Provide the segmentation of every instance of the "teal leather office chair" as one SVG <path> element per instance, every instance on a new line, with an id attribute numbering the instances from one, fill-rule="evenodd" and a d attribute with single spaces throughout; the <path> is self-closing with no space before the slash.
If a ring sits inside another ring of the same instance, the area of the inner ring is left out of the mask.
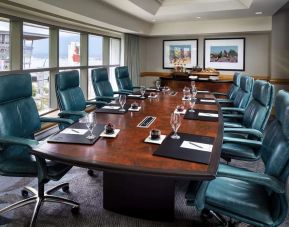
<path id="1" fill-rule="evenodd" d="M 227 93 L 213 92 L 212 93 L 213 95 L 218 96 L 226 96 L 223 98 L 218 98 L 217 101 L 223 101 L 223 102 L 231 100 L 233 101 L 237 94 L 237 92 L 240 86 L 240 79 L 242 74 L 239 72 L 235 72 L 233 78 L 233 82 L 229 89 Z"/>
<path id="2" fill-rule="evenodd" d="M 105 68 L 97 68 L 91 70 L 91 78 L 93 87 L 96 97 L 97 100 L 109 102 L 116 99 L 117 98 L 113 96 L 115 95 L 120 94 L 131 94 L 127 92 L 125 92 L 113 91 L 111 84 L 109 81 L 108 76 L 107 69 Z"/>
<path id="3" fill-rule="evenodd" d="M 271 113 L 273 102 L 275 95 L 275 90 L 273 85 L 265 81 L 257 80 L 254 84 L 252 99 L 248 105 L 245 110 L 237 108 L 230 108 L 239 114 L 224 114 L 224 119 L 230 119 L 231 121 L 224 122 L 224 136 L 223 141 L 222 152 L 221 157 L 225 159 L 228 163 L 231 159 L 235 159 L 247 161 L 254 161 L 260 159 L 260 151 L 259 147 L 261 143 L 263 137 L 263 133 Z"/>
<path id="4" fill-rule="evenodd" d="M 241 78 L 240 79 L 240 87 L 237 92 L 235 97 L 234 100 L 218 100 L 222 107 L 225 103 L 225 105 L 231 105 L 231 106 L 240 108 L 245 109 L 248 104 L 251 98 L 254 80 L 251 76 L 242 74 Z M 223 113 L 225 111 L 224 109 Z M 223 106 L 222 109 L 223 111 Z"/>
<path id="5" fill-rule="evenodd" d="M 28 195 L 29 191 L 33 196 L 4 208 L 0 209 L 0 214 L 32 203 L 36 203 L 30 224 L 30 226 L 35 226 L 38 213 L 43 202 L 54 202 L 67 204 L 72 206 L 74 211 L 78 211 L 79 204 L 73 201 L 58 196 L 50 195 L 61 188 L 66 192 L 70 186 L 66 183 L 59 185 L 45 192 L 43 186 L 51 180 L 59 181 L 71 168 L 70 166 L 46 160 L 39 157 L 33 158 L 29 151 L 39 143 L 34 138 L 34 133 L 39 130 L 41 126 L 41 122 L 54 122 L 69 125 L 73 121 L 59 118 L 49 118 L 39 117 L 36 105 L 32 97 L 32 83 L 30 74 L 12 74 L 10 75 L 0 76 L 0 175 L 11 177 L 38 177 L 38 190 L 28 187 L 23 190 L 23 195 Z"/>
<path id="6" fill-rule="evenodd" d="M 227 165 L 221 164 L 218 169 L 216 179 L 202 183 L 196 195 L 190 193 L 193 191 L 188 191 L 187 198 L 191 203 L 190 199 L 194 199 L 194 203 L 199 210 L 209 210 L 211 214 L 217 215 L 219 217 L 218 213 L 255 226 L 279 226 L 286 218 L 288 211 L 288 203 L 286 195 L 287 187 L 287 180 L 289 172 L 289 93 L 280 90 L 277 95 L 275 103 L 276 113 L 276 119 L 266 128 L 263 141 L 260 148 L 265 168 L 264 173 L 260 173 L 252 172 L 248 170 Z"/>
<path id="7" fill-rule="evenodd" d="M 127 66 L 123 66 L 121 67 L 116 67 L 115 70 L 115 74 L 116 80 L 118 87 L 119 91 L 122 92 L 127 92 L 131 93 L 135 90 L 133 89 L 140 89 L 140 87 L 138 86 L 133 86 L 129 75 L 128 67 Z"/>
<path id="8" fill-rule="evenodd" d="M 108 102 L 100 101 L 86 101 L 84 97 L 83 93 L 79 85 L 79 73 L 76 69 L 71 71 L 66 71 L 60 72 L 56 74 L 55 83 L 55 87 L 58 105 L 61 111 L 58 115 L 62 118 L 70 119 L 74 122 L 78 121 L 82 117 L 86 115 L 85 109 L 89 105 L 94 105 L 98 107 L 104 106 Z M 93 175 L 93 170 L 88 170 L 88 175 Z M 60 124 L 60 129 L 64 128 Z"/>
<path id="9" fill-rule="evenodd" d="M 100 107 L 106 104 L 106 102 L 98 101 L 86 101 L 84 97 L 83 93 L 79 85 L 79 73 L 76 69 L 71 71 L 66 71 L 60 72 L 56 74 L 55 83 L 55 87 L 58 105 L 61 112 L 59 113 L 59 117 L 71 119 L 75 121 L 87 114 L 86 113 L 85 110 L 88 105 L 96 105 L 96 107 Z"/>

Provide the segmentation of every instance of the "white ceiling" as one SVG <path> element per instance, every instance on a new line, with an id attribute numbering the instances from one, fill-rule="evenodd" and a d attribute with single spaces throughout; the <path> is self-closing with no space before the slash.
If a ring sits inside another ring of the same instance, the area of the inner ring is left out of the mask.
<path id="1" fill-rule="evenodd" d="M 256 12 L 263 12 L 262 16 L 271 16 L 289 0 L 144 0 L 100 0 L 122 11 L 151 23 L 158 23 L 174 21 L 203 20 L 240 18 L 246 17 L 261 16 L 254 13 Z"/>

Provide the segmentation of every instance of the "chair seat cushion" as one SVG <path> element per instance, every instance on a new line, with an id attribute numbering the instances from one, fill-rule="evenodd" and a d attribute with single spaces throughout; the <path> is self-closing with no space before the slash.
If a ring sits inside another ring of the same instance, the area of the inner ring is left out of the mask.
<path id="1" fill-rule="evenodd" d="M 255 152 L 251 147 L 245 145 L 232 143 L 224 143 L 222 146 L 222 150 L 221 157 L 229 157 L 233 159 L 246 160 L 250 161 L 253 160 L 258 160 L 259 158 L 259 152 Z"/>
<path id="2" fill-rule="evenodd" d="M 47 174 L 49 179 L 57 181 L 58 180 L 62 178 L 72 167 L 72 166 L 67 165 L 51 161 L 46 161 L 46 162 L 48 168 L 48 172 Z"/>
<path id="3" fill-rule="evenodd" d="M 270 213 L 270 198 L 265 188 L 259 185 L 246 182 L 235 179 L 227 178 L 223 177 L 219 177 L 209 183 L 206 193 L 206 205 L 208 205 L 208 209 L 216 208 L 216 212 L 219 209 L 225 211 L 229 215 L 230 213 L 232 217 L 244 217 L 262 223 L 269 225 L 273 223 Z"/>

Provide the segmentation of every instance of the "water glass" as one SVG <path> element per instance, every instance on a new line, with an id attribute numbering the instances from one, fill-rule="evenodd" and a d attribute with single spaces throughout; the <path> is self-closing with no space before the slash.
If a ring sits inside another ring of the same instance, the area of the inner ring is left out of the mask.
<path id="1" fill-rule="evenodd" d="M 119 96 L 119 104 L 121 105 L 121 109 L 119 111 L 125 112 L 123 111 L 125 111 L 124 106 L 126 102 L 126 95 L 122 94 L 120 95 Z"/>
<path id="2" fill-rule="evenodd" d="M 86 115 L 78 121 L 81 123 L 85 123 L 85 124 L 88 129 L 90 133 L 86 138 L 91 140 L 96 138 L 97 137 L 93 134 L 93 130 L 96 124 L 96 115 L 95 113 L 91 113 Z"/>
<path id="3" fill-rule="evenodd" d="M 140 92 L 142 96 L 141 97 L 141 98 L 145 98 L 144 94 L 145 94 L 146 89 L 145 86 L 141 86 L 140 88 Z"/>
<path id="4" fill-rule="evenodd" d="M 155 84 L 158 92 L 159 90 L 160 92 L 161 81 L 160 80 L 156 80 Z"/>
<path id="5" fill-rule="evenodd" d="M 196 101 L 196 99 L 194 98 L 192 98 L 189 103 L 190 107 L 189 112 L 195 112 L 194 108 Z"/>
<path id="6" fill-rule="evenodd" d="M 177 113 L 173 112 L 171 115 L 170 123 L 172 128 L 174 132 L 174 134 L 170 137 L 173 139 L 180 139 L 180 137 L 177 133 L 178 130 L 181 124 L 181 117 L 179 113 Z"/>
<path id="7" fill-rule="evenodd" d="M 196 99 L 197 92 L 197 88 L 195 87 L 196 86 L 192 87 L 191 91 L 192 95 L 192 99 Z"/>
<path id="8" fill-rule="evenodd" d="M 190 99 L 190 91 L 189 87 L 187 87 L 185 86 L 183 90 L 183 98 L 186 99 Z"/>

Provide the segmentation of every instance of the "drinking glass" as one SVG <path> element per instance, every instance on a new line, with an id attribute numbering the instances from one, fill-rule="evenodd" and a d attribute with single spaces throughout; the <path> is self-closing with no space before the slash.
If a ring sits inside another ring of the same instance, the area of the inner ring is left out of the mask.
<path id="1" fill-rule="evenodd" d="M 191 81 L 191 86 L 192 88 L 195 87 L 195 81 Z"/>
<path id="2" fill-rule="evenodd" d="M 187 87 L 185 86 L 183 90 L 183 98 L 186 99 L 190 99 L 190 91 L 189 87 Z"/>
<path id="3" fill-rule="evenodd" d="M 118 110 L 124 112 L 125 111 L 124 106 L 126 102 L 126 95 L 121 94 L 120 96 L 119 94 L 119 102 L 121 106 L 121 108 L 122 109 Z"/>
<path id="4" fill-rule="evenodd" d="M 196 99 L 194 98 L 192 98 L 189 103 L 190 107 L 189 112 L 195 112 L 194 108 L 196 101 Z"/>
<path id="5" fill-rule="evenodd" d="M 91 113 L 86 115 L 78 121 L 81 123 L 85 123 L 90 133 L 86 138 L 90 140 L 94 139 L 97 137 L 93 134 L 93 130 L 96 124 L 96 115 L 95 113 Z"/>
<path id="6" fill-rule="evenodd" d="M 196 86 L 192 87 L 191 91 L 192 95 L 192 99 L 196 99 L 197 92 L 197 88 L 195 87 Z"/>
<path id="7" fill-rule="evenodd" d="M 178 130 L 181 124 L 181 117 L 179 113 L 177 113 L 173 112 L 171 115 L 170 123 L 172 128 L 174 132 L 174 134 L 170 137 L 173 139 L 180 139 L 180 137 L 177 133 Z"/>
<path id="8" fill-rule="evenodd" d="M 155 84 L 158 92 L 159 90 L 160 92 L 161 81 L 160 80 L 156 80 Z"/>
<path id="9" fill-rule="evenodd" d="M 140 92 L 142 96 L 141 97 L 141 98 L 145 98 L 144 94 L 145 94 L 146 89 L 145 86 L 141 86 L 140 88 Z"/>

